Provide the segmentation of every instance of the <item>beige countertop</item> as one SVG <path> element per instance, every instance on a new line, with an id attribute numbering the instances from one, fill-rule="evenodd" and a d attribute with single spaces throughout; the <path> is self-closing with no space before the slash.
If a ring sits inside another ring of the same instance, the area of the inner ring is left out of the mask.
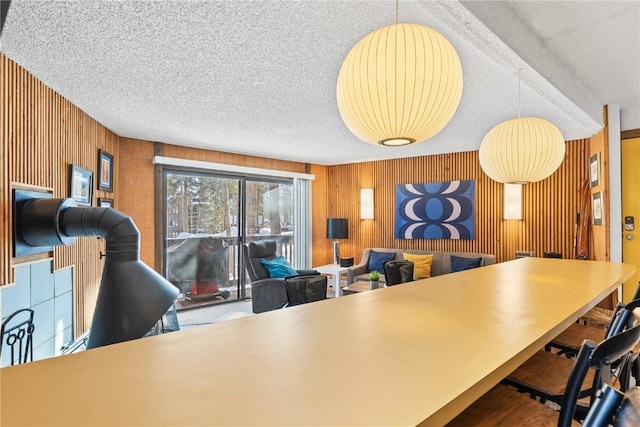
<path id="1" fill-rule="evenodd" d="M 209 426 L 282 425 L 308 426 L 443 425 L 631 276 L 636 268 L 630 264 L 537 258 L 524 258 L 481 268 L 276 311 L 12 367 L 0 369 L 1 425 L 130 426 Z"/>

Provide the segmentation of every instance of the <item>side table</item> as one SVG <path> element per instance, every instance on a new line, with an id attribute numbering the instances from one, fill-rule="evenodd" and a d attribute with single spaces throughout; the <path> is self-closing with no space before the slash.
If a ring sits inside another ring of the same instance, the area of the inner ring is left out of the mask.
<path id="1" fill-rule="evenodd" d="M 322 274 L 331 275 L 333 278 L 333 286 L 336 298 L 340 296 L 340 278 L 341 274 L 346 272 L 349 267 L 342 267 L 336 264 L 330 264 L 317 267 L 312 268 Z"/>

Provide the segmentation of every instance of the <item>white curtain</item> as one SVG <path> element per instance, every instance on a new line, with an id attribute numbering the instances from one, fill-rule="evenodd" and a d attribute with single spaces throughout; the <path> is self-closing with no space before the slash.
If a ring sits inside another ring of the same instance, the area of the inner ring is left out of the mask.
<path id="1" fill-rule="evenodd" d="M 293 182 L 294 224 L 294 244 L 293 263 L 295 268 L 300 269 L 308 269 L 312 267 L 312 218 L 311 195 L 311 180 L 300 178 L 294 178 Z"/>

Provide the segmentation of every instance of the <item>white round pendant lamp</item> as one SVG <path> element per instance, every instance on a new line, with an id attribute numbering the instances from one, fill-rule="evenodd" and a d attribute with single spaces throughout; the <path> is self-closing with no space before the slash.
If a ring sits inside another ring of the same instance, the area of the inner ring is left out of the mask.
<path id="1" fill-rule="evenodd" d="M 460 102 L 463 86 L 462 67 L 456 51 L 449 41 L 440 33 L 430 28 L 415 24 L 394 24 L 376 30 L 359 41 L 347 55 L 340 69 L 337 84 L 337 104 L 343 120 L 349 130 L 359 138 L 369 143 L 390 146 L 400 146 L 424 141 L 432 137 L 442 130 L 452 118 Z"/>
<path id="2" fill-rule="evenodd" d="M 531 183 L 543 180 L 555 172 L 563 161 L 565 153 L 565 141 L 560 131 L 553 123 L 540 118 L 526 117 L 513 119 L 500 123 L 488 132 L 481 143 L 479 151 L 479 159 L 481 167 L 486 174 L 495 181 L 503 183 Z"/>

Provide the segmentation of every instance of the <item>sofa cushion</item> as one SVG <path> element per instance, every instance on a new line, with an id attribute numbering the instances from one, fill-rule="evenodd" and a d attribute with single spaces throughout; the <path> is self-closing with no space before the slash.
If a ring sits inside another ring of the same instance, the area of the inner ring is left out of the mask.
<path id="1" fill-rule="evenodd" d="M 450 256 L 451 266 L 451 272 L 457 272 L 479 267 L 481 266 L 482 260 L 484 258 L 480 257 L 477 258 L 475 257 L 472 258 L 460 257 L 452 255 Z"/>
<path id="2" fill-rule="evenodd" d="M 269 272 L 260 261 L 261 257 L 268 260 L 274 259 L 277 255 L 277 244 L 275 240 L 262 240 L 260 241 L 252 241 L 243 245 L 243 253 L 245 260 L 247 273 L 249 274 L 249 277 L 252 282 L 264 279 L 269 278 Z"/>
<path id="3" fill-rule="evenodd" d="M 271 278 L 284 278 L 290 276 L 294 276 L 298 274 L 298 272 L 292 268 L 288 261 L 282 256 L 277 256 L 275 259 L 269 260 L 262 258 L 260 260 L 261 264 L 263 264 L 268 271 Z"/>
<path id="4" fill-rule="evenodd" d="M 347 282 L 350 284 L 360 280 L 369 280 L 368 275 L 370 260 L 370 252 L 387 253 L 391 253 L 395 254 L 395 259 L 400 260 L 404 259 L 404 254 L 417 255 L 433 255 L 431 266 L 430 276 L 433 277 L 445 274 L 451 273 L 451 261 L 450 256 L 453 255 L 462 258 L 476 258 L 481 257 L 480 266 L 495 264 L 496 260 L 495 255 L 473 252 L 454 252 L 431 250 L 418 250 L 406 249 L 384 248 L 365 248 L 360 263 L 347 269 Z M 379 282 L 382 282 L 382 277 Z"/>
<path id="5" fill-rule="evenodd" d="M 369 262 L 368 271 L 377 271 L 383 275 L 384 269 L 384 263 L 395 259 L 396 253 L 394 252 L 378 252 L 371 250 L 369 257 Z"/>
<path id="6" fill-rule="evenodd" d="M 413 278 L 414 280 L 431 277 L 431 267 L 434 255 L 430 254 L 426 255 L 414 254 L 404 252 L 403 255 L 404 260 L 411 261 L 414 263 L 414 269 Z"/>

